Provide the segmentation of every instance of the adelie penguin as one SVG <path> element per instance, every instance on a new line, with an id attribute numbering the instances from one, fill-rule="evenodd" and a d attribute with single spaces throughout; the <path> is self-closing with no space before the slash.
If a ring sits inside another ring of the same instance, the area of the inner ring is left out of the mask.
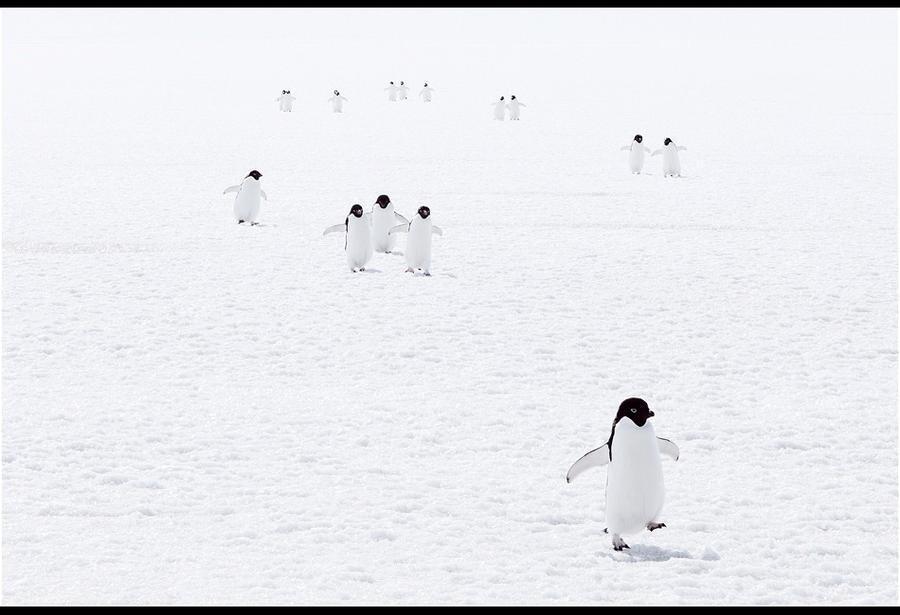
<path id="1" fill-rule="evenodd" d="M 687 151 L 687 148 L 682 146 L 676 146 L 673 140 L 667 137 L 664 142 L 664 148 L 653 151 L 652 156 L 663 154 L 663 173 L 664 177 L 674 176 L 681 177 L 681 172 L 680 161 L 678 151 Z"/>
<path id="2" fill-rule="evenodd" d="M 418 269 L 423 271 L 426 276 L 430 277 L 432 234 L 443 235 L 442 230 L 431 222 L 430 215 L 430 209 L 426 206 L 421 206 L 411 221 L 407 224 L 401 224 L 394 227 L 389 231 L 390 234 L 401 233 L 409 233 L 404 254 L 407 265 L 406 272 L 414 272 Z"/>
<path id="3" fill-rule="evenodd" d="M 230 186 L 224 190 L 223 194 L 227 194 L 233 192 L 237 193 L 233 206 L 234 215 L 239 224 L 248 222 L 252 225 L 258 224 L 257 220 L 260 209 L 260 197 L 267 200 L 267 195 L 261 188 L 259 181 L 262 175 L 256 170 L 252 170 L 239 185 Z"/>
<path id="4" fill-rule="evenodd" d="M 400 88 L 395 85 L 393 81 L 391 81 L 388 86 L 383 89 L 388 92 L 388 101 L 397 101 L 397 95 Z"/>
<path id="5" fill-rule="evenodd" d="M 348 266 L 352 272 L 365 271 L 365 266 L 371 258 L 373 253 L 371 226 L 371 214 L 364 214 L 362 205 L 354 204 L 351 209 L 343 224 L 339 224 L 328 227 L 322 235 L 339 232 L 345 232 L 345 249 Z"/>
<path id="6" fill-rule="evenodd" d="M 423 99 L 424 102 L 431 102 L 433 93 L 435 91 L 434 88 L 430 87 L 426 81 L 423 88 L 418 95 Z"/>
<path id="7" fill-rule="evenodd" d="M 398 98 L 402 101 L 407 100 L 407 95 L 410 88 L 404 84 L 404 81 L 401 81 L 398 90 Z"/>
<path id="8" fill-rule="evenodd" d="M 522 103 L 517 100 L 515 95 L 512 95 L 510 101 L 507 106 L 509 113 L 509 120 L 520 120 L 520 107 L 525 107 L 526 105 Z"/>
<path id="9" fill-rule="evenodd" d="M 371 213 L 373 242 L 375 251 L 385 253 L 391 253 L 394 247 L 396 236 L 390 234 L 390 230 L 400 223 L 408 225 L 410 221 L 395 211 L 388 195 L 378 196 Z"/>
<path id="10" fill-rule="evenodd" d="M 290 90 L 283 90 L 281 96 L 275 99 L 279 104 L 280 111 L 285 112 L 292 112 L 292 105 L 296 98 L 291 94 Z"/>
<path id="11" fill-rule="evenodd" d="M 333 113 L 342 113 L 343 103 L 348 101 L 347 99 L 341 95 L 339 91 L 335 89 L 332 97 L 327 100 L 332 103 Z"/>
<path id="12" fill-rule="evenodd" d="M 621 146 L 620 150 L 630 150 L 629 159 L 629 165 L 632 173 L 637 174 L 641 173 L 644 163 L 645 157 L 645 153 L 649 153 L 652 151 L 642 143 L 643 139 L 642 135 L 637 134 L 630 145 Z"/>
<path id="13" fill-rule="evenodd" d="M 505 97 L 501 96 L 498 101 L 490 104 L 494 107 L 494 120 L 505 121 L 506 108 Z"/>
<path id="14" fill-rule="evenodd" d="M 606 489 L 606 514 L 607 530 L 612 536 L 613 549 L 619 551 L 629 547 L 622 538 L 622 534 L 634 534 L 645 529 L 652 531 L 666 526 L 659 518 L 664 502 L 664 486 L 660 454 L 666 455 L 677 461 L 679 457 L 679 449 L 674 443 L 666 439 L 656 437 L 653 427 L 649 420 L 655 414 L 641 398 L 628 398 L 620 404 L 608 441 L 600 447 L 590 451 L 577 460 L 567 472 L 566 479 L 568 484 L 588 468 L 608 465 Z"/>

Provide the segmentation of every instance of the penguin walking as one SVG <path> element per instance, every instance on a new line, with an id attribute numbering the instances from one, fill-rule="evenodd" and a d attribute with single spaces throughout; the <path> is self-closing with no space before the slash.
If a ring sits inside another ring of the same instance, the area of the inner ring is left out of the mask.
<path id="1" fill-rule="evenodd" d="M 258 225 L 257 219 L 260 208 L 260 197 L 267 200 L 267 195 L 261 188 L 259 180 L 262 175 L 256 170 L 252 170 L 244 179 L 241 184 L 228 187 L 224 190 L 223 195 L 233 192 L 237 193 L 234 203 L 233 211 L 239 225 L 248 222 L 252 225 Z"/>
<path id="2" fill-rule="evenodd" d="M 653 156 L 663 153 L 663 173 L 664 177 L 673 176 L 681 177 L 681 173 L 680 160 L 678 152 L 688 150 L 683 146 L 676 146 L 672 139 L 666 138 L 662 149 L 656 150 L 650 155 Z"/>
<path id="3" fill-rule="evenodd" d="M 404 81 L 401 81 L 398 90 L 398 99 L 402 101 L 407 100 L 407 94 L 410 88 L 404 84 Z"/>
<path id="4" fill-rule="evenodd" d="M 420 91 L 419 96 L 422 98 L 424 102 L 431 102 L 433 93 L 435 91 L 434 88 L 430 87 L 426 81 L 422 90 Z"/>
<path id="5" fill-rule="evenodd" d="M 293 101 L 295 101 L 297 97 L 292 96 L 290 90 L 283 90 L 281 95 L 274 100 L 279 103 L 279 107 L 280 111 L 285 112 L 292 112 L 292 107 Z"/>
<path id="6" fill-rule="evenodd" d="M 418 269 L 422 270 L 426 276 L 430 276 L 432 234 L 443 235 L 442 230 L 437 226 L 432 224 L 430 217 L 430 209 L 426 206 L 421 206 L 411 221 L 407 224 L 401 224 L 393 227 L 388 234 L 403 233 L 409 233 L 406 245 L 405 256 L 407 267 L 406 272 L 414 272 Z"/>
<path id="7" fill-rule="evenodd" d="M 519 120 L 520 111 L 520 107 L 528 106 L 522 103 L 517 100 L 515 95 L 512 95 L 510 101 L 507 106 L 509 110 L 509 120 Z"/>
<path id="8" fill-rule="evenodd" d="M 378 196 L 371 213 L 372 225 L 373 245 L 375 251 L 390 254 L 394 247 L 396 236 L 390 234 L 390 230 L 400 223 L 405 225 L 409 225 L 409 220 L 395 211 L 394 207 L 387 194 Z"/>
<path id="9" fill-rule="evenodd" d="M 335 113 L 342 113 L 343 103 L 348 100 L 340 94 L 338 90 L 334 89 L 332 97 L 327 100 L 332 103 L 333 111 Z"/>
<path id="10" fill-rule="evenodd" d="M 606 492 L 606 512 L 607 532 L 612 534 L 612 543 L 614 550 L 619 551 L 629 547 L 622 538 L 622 534 L 634 534 L 646 528 L 651 531 L 667 526 L 659 521 L 664 501 L 664 487 L 660 454 L 666 455 L 677 461 L 679 457 L 679 449 L 674 443 L 666 439 L 657 437 L 649 420 L 654 414 L 645 401 L 639 398 L 628 398 L 620 404 L 608 441 L 600 447 L 590 451 L 575 462 L 567 472 L 566 479 L 568 484 L 580 474 L 591 467 L 608 465 Z"/>
<path id="11" fill-rule="evenodd" d="M 645 153 L 650 153 L 650 149 L 642 144 L 643 136 L 637 133 L 630 145 L 621 146 L 620 150 L 630 150 L 629 159 L 629 166 L 633 174 L 640 174 L 644 165 Z"/>
<path id="12" fill-rule="evenodd" d="M 505 97 L 501 95 L 500 100 L 490 104 L 494 107 L 494 120 L 504 121 L 505 119 L 506 108 Z"/>
<path id="13" fill-rule="evenodd" d="M 354 204 L 351 209 L 343 224 L 339 224 L 328 227 L 322 235 L 338 232 L 345 232 L 345 249 L 348 265 L 352 272 L 365 271 L 365 266 L 371 258 L 373 253 L 371 230 L 371 216 L 364 214 L 363 207 L 358 204 Z"/>
<path id="14" fill-rule="evenodd" d="M 391 81 L 388 86 L 383 89 L 388 92 L 388 100 L 394 102 L 392 101 L 397 101 L 398 92 L 400 88 L 395 85 L 393 81 Z"/>

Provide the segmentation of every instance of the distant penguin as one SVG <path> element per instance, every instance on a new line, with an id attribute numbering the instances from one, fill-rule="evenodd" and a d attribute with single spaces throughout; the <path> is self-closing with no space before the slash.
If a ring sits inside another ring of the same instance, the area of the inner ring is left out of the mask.
<path id="1" fill-rule="evenodd" d="M 241 184 L 232 186 L 226 188 L 223 194 L 227 194 L 233 192 L 237 193 L 234 203 L 233 212 L 239 224 L 248 222 L 252 225 L 258 224 L 257 219 L 260 209 L 260 197 L 267 200 L 267 195 L 261 188 L 259 180 L 262 175 L 256 170 L 252 170 L 245 178 Z"/>
<path id="2" fill-rule="evenodd" d="M 641 398 L 628 398 L 620 404 L 608 441 L 602 446 L 587 453 L 575 462 L 567 472 L 566 479 L 569 483 L 588 468 L 608 465 L 606 492 L 606 513 L 607 530 L 612 536 L 613 547 L 617 552 L 629 547 L 622 538 L 622 534 L 634 534 L 645 528 L 652 531 L 666 526 L 659 519 L 665 496 L 660 454 L 664 454 L 677 461 L 680 451 L 674 443 L 666 439 L 657 437 L 648 419 L 655 415 Z"/>
<path id="3" fill-rule="evenodd" d="M 418 269 L 422 270 L 426 276 L 430 276 L 432 234 L 443 235 L 442 230 L 431 222 L 430 215 L 430 209 L 426 206 L 421 206 L 412 220 L 407 224 L 402 224 L 395 226 L 390 230 L 390 234 L 404 232 L 409 234 L 405 250 L 405 257 L 407 265 L 406 272 L 414 272 Z"/>
<path id="4" fill-rule="evenodd" d="M 433 92 L 435 91 L 434 88 L 430 87 L 427 82 L 424 85 L 424 86 L 419 95 L 423 100 L 425 102 L 431 102 Z"/>
<path id="5" fill-rule="evenodd" d="M 390 230 L 399 223 L 408 225 L 409 221 L 403 216 L 395 212 L 394 207 L 387 195 L 379 195 L 371 213 L 374 250 L 378 252 L 391 253 L 394 247 L 396 240 L 396 236 L 390 234 Z"/>
<path id="6" fill-rule="evenodd" d="M 407 94 L 410 88 L 404 84 L 404 81 L 401 81 L 398 90 L 398 96 L 399 100 L 404 101 L 402 100 L 407 100 Z"/>
<path id="7" fill-rule="evenodd" d="M 365 266 L 371 258 L 373 253 L 371 230 L 371 216 L 364 213 L 362 206 L 354 203 L 344 223 L 331 226 L 324 231 L 323 235 L 338 232 L 345 232 L 345 249 L 348 266 L 352 272 L 365 271 Z"/>
<path id="8" fill-rule="evenodd" d="M 507 106 L 509 110 L 509 120 L 519 120 L 520 111 L 520 107 L 528 106 L 517 100 L 515 95 L 512 95 L 510 101 Z"/>
<path id="9" fill-rule="evenodd" d="M 392 80 L 387 87 L 383 89 L 388 92 L 388 101 L 397 101 L 397 96 L 399 89 Z"/>
<path id="10" fill-rule="evenodd" d="M 283 90 L 281 96 L 277 97 L 275 102 L 279 102 L 279 107 L 280 111 L 285 112 L 292 112 L 292 107 L 293 101 L 295 101 L 297 97 L 292 96 L 290 90 Z"/>
<path id="11" fill-rule="evenodd" d="M 630 168 L 633 174 L 637 174 L 641 173 L 644 163 L 645 157 L 645 153 L 650 153 L 651 150 L 642 144 L 643 136 L 637 133 L 634 138 L 632 143 L 621 147 L 620 150 L 630 150 L 629 161 Z"/>
<path id="12" fill-rule="evenodd" d="M 661 153 L 663 154 L 663 173 L 664 177 L 675 176 L 680 177 L 681 173 L 680 160 L 678 152 L 687 150 L 687 148 L 682 146 L 676 146 L 674 142 L 670 138 L 666 138 L 664 142 L 664 148 L 653 152 L 650 156 L 655 156 Z"/>
<path id="13" fill-rule="evenodd" d="M 506 107 L 505 98 L 503 95 L 497 102 L 491 104 L 494 108 L 494 119 L 502 121 L 505 120 Z"/>
<path id="14" fill-rule="evenodd" d="M 334 90 L 333 93 L 334 95 L 327 101 L 332 103 L 333 111 L 335 113 L 342 113 L 343 103 L 348 101 L 347 99 L 341 95 L 338 90 Z"/>

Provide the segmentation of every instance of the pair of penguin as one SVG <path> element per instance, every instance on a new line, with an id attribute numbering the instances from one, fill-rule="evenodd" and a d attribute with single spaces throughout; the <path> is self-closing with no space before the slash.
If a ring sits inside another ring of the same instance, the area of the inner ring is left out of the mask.
<path id="1" fill-rule="evenodd" d="M 388 92 L 389 101 L 407 100 L 407 94 L 409 87 L 405 85 L 404 81 L 400 81 L 400 86 L 396 86 L 392 80 L 387 87 L 383 89 Z"/>
<path id="2" fill-rule="evenodd" d="M 252 170 L 244 179 L 241 184 L 231 186 L 225 189 L 222 195 L 237 192 L 233 207 L 234 215 L 239 224 L 248 223 L 252 226 L 259 224 L 257 221 L 260 209 L 260 198 L 267 200 L 267 195 L 262 189 L 259 181 L 262 176 L 257 170 Z"/>
<path id="3" fill-rule="evenodd" d="M 508 108 L 510 115 L 510 120 L 520 120 L 520 107 L 528 106 L 517 100 L 515 95 L 512 95 L 509 103 L 505 103 L 505 97 L 501 96 L 499 100 L 492 104 L 494 108 L 494 119 L 502 121 L 505 120 L 505 113 Z"/>
<path id="4" fill-rule="evenodd" d="M 280 111 L 285 112 L 291 112 L 293 103 L 297 99 L 291 94 L 290 90 L 282 90 L 282 94 L 274 101 L 279 102 Z"/>
<path id="5" fill-rule="evenodd" d="M 606 443 L 582 456 L 568 470 L 566 480 L 568 484 L 588 468 L 608 465 L 606 489 L 606 532 L 611 534 L 613 548 L 617 551 L 630 548 L 622 538 L 622 534 L 635 534 L 646 528 L 651 532 L 666 526 L 659 518 L 663 506 L 665 493 L 660 455 L 666 455 L 677 461 L 680 453 L 677 445 L 667 439 L 657 437 L 649 419 L 655 415 L 644 400 L 639 398 L 628 398 L 621 403 L 613 423 L 611 433 Z"/>
<path id="6" fill-rule="evenodd" d="M 680 159 L 678 152 L 687 150 L 687 148 L 682 146 L 676 146 L 673 140 L 667 137 L 664 141 L 663 148 L 652 152 L 650 157 L 663 154 L 663 177 L 675 176 L 680 177 L 681 173 Z M 644 163 L 645 153 L 650 153 L 650 149 L 643 145 L 643 135 L 637 134 L 630 145 L 621 146 L 620 150 L 630 150 L 629 159 L 629 165 L 633 174 L 639 174 L 642 170 Z"/>
<path id="7" fill-rule="evenodd" d="M 387 195 L 379 195 L 371 213 L 365 214 L 361 205 L 353 204 L 344 223 L 331 226 L 324 231 L 323 235 L 339 232 L 345 232 L 345 249 L 348 266 L 352 272 L 364 271 L 375 250 L 385 253 L 392 253 L 397 233 L 409 233 L 404 254 L 407 265 L 406 272 L 423 271 L 424 275 L 430 276 L 432 234 L 443 235 L 442 230 L 432 223 L 430 209 L 426 206 L 421 206 L 411 221 L 395 211 L 392 203 Z"/>

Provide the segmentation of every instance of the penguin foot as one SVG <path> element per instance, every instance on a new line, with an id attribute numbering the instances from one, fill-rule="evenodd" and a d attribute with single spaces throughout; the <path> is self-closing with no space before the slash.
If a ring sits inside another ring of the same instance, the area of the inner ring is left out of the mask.
<path id="1" fill-rule="evenodd" d="M 246 221 L 242 220 L 238 220 L 238 224 L 242 224 Z"/>
<path id="2" fill-rule="evenodd" d="M 667 527 L 665 523 L 657 523 L 653 522 L 647 524 L 647 529 L 652 532 L 653 531 L 662 528 Z"/>
<path id="3" fill-rule="evenodd" d="M 260 224 L 259 222 L 251 222 L 251 226 L 256 226 Z"/>
<path id="4" fill-rule="evenodd" d="M 362 267 L 358 270 L 361 271 L 365 271 L 365 269 L 366 268 Z"/>
<path id="5" fill-rule="evenodd" d="M 613 535 L 612 543 L 615 551 L 621 551 L 624 549 L 630 549 L 630 548 L 619 535 Z"/>
<path id="6" fill-rule="evenodd" d="M 424 272 L 424 276 L 431 277 L 432 277 L 432 273 L 431 275 L 430 272 Z"/>
<path id="7" fill-rule="evenodd" d="M 404 271 L 406 272 L 410 272 L 414 273 L 414 269 L 410 267 L 406 267 L 408 268 Z"/>

